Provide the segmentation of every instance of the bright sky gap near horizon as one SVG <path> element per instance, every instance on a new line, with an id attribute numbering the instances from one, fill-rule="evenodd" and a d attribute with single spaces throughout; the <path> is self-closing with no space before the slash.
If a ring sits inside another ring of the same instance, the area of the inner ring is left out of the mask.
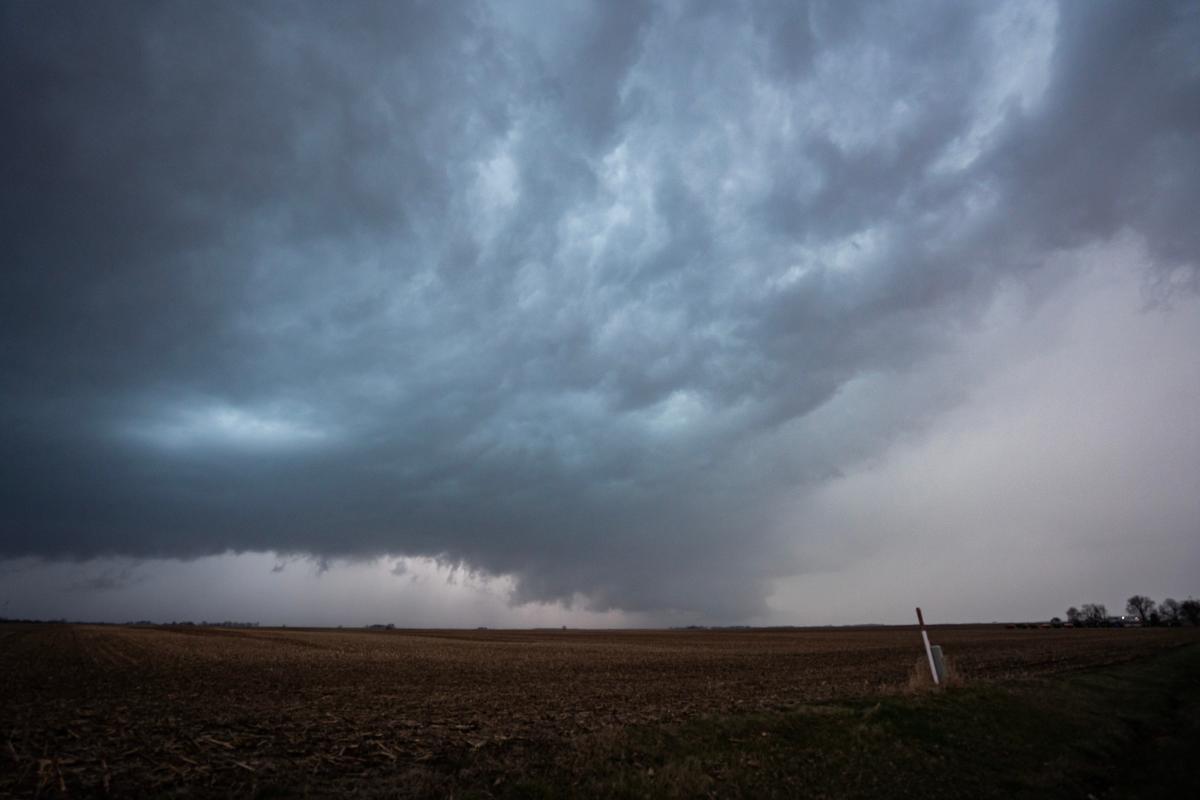
<path id="1" fill-rule="evenodd" d="M 832 624 L 909 622 L 916 604 L 935 622 L 1047 618 L 1079 603 L 1200 595 L 1200 3 L 1188 2 L 545 2 L 0 3 L 3 288 L 0 307 L 0 616 L 106 620 L 235 619 L 274 624 L 518 625 Z"/>

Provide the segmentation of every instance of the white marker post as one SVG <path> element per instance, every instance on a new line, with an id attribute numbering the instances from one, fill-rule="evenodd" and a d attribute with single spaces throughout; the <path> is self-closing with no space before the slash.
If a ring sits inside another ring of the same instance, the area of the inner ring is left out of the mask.
<path id="1" fill-rule="evenodd" d="M 929 662 L 932 678 L 935 685 L 940 685 L 938 671 L 936 667 L 933 654 L 927 633 L 921 610 L 918 606 L 916 610 L 922 637 Z"/>

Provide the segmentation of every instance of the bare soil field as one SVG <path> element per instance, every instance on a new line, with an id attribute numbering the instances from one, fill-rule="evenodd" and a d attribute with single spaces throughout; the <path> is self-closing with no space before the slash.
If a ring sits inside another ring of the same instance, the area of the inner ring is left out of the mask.
<path id="1" fill-rule="evenodd" d="M 924 656 L 914 628 L 720 631 L 397 631 L 175 628 L 0 624 L 0 796 L 283 795 L 346 793 L 437 794 L 451 781 L 478 786 L 470 771 L 489 764 L 499 795 L 505 770 L 519 773 L 523 759 L 583 738 L 601 738 L 631 726 L 672 724 L 713 715 L 775 713 L 827 701 L 907 692 Z M 942 646 L 962 682 L 971 686 L 1126 662 L 1198 639 L 1194 630 L 1011 630 L 997 626 L 933 628 L 931 638 Z"/>

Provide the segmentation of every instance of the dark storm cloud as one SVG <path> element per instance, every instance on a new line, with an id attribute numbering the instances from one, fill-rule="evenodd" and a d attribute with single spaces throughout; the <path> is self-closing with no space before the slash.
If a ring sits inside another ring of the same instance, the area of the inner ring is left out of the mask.
<path id="1" fill-rule="evenodd" d="M 123 590 L 130 586 L 144 581 L 146 576 L 137 572 L 136 567 L 129 565 L 124 565 L 116 567 L 107 567 L 87 577 L 77 580 L 69 586 L 72 591 L 91 594 L 98 592 L 113 592 Z"/>
<path id="2" fill-rule="evenodd" d="M 803 428 L 817 408 L 837 419 L 839 392 L 859 376 L 900 372 L 947 346 L 1003 280 L 1043 273 L 1050 252 L 1128 232 L 1144 237 L 1162 274 L 1195 282 L 1200 238 L 1189 216 L 1200 201 L 1200 70 L 1197 9 L 1189 3 L 1028 5 L 680 4 L 60 4 L 6 4 L 2 19 L 5 287 L 0 299 L 3 377 L 0 556 L 197 556 L 232 549 L 311 554 L 321 565 L 338 556 L 426 555 L 517 578 L 518 599 L 586 599 L 597 607 L 701 609 L 744 616 L 761 606 L 765 579 L 798 570 L 774 514 L 781 498 L 867 452 L 899 426 L 845 424 L 834 442 Z"/>

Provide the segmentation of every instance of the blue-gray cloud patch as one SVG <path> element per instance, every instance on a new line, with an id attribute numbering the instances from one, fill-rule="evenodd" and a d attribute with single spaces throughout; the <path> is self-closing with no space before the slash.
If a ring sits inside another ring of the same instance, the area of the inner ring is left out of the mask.
<path id="1" fill-rule="evenodd" d="M 802 569 L 772 518 L 775 501 L 870 449 L 852 432 L 817 449 L 781 447 L 784 431 L 832 402 L 855 377 L 902 370 L 949 346 L 1002 280 L 1037 274 L 1055 250 L 1130 232 L 1144 237 L 1162 273 L 1196 275 L 1200 237 L 1190 217 L 1200 202 L 1200 22 L 1195 4 L 864 5 L 822 4 L 472 4 L 468 3 L 234 4 L 7 4 L 1 11 L 4 287 L 1 297 L 0 555 L 69 558 L 112 555 L 192 557 L 232 549 L 339 556 L 426 555 L 518 578 L 518 599 L 586 599 L 597 607 L 754 613 L 770 577 Z"/>

